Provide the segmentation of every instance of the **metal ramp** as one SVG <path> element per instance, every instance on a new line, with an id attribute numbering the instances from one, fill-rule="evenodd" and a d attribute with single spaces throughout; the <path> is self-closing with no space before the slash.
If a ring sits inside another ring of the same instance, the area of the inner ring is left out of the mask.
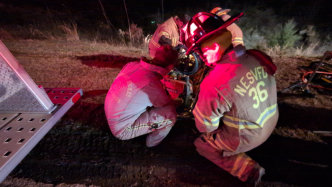
<path id="1" fill-rule="evenodd" d="M 38 87 L 0 40 L 0 184 L 8 175 L 23 159 L 57 122 L 79 99 L 83 94 L 81 89 L 77 88 L 46 88 Z"/>

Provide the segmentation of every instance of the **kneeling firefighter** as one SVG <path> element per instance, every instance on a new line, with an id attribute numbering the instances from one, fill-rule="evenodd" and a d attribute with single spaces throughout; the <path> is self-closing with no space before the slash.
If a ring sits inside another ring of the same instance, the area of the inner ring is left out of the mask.
<path id="1" fill-rule="evenodd" d="M 192 17 L 187 26 L 185 32 L 186 37 L 184 43 L 188 49 L 187 53 L 197 53 L 207 66 L 211 68 L 201 83 L 197 102 L 194 108 L 193 112 L 197 129 L 202 133 L 200 137 L 196 139 L 194 143 L 199 154 L 208 159 L 234 176 L 238 177 L 242 181 L 257 184 L 265 172 L 264 168 L 244 153 L 264 143 L 275 128 L 278 119 L 278 115 L 276 83 L 274 75 L 277 67 L 272 63 L 272 59 L 262 52 L 255 50 L 246 50 L 243 44 L 241 37 L 239 41 L 234 35 L 242 37 L 242 32 L 238 27 L 234 30 L 234 22 L 240 18 L 244 13 L 224 20 L 215 14 L 208 12 L 200 12 Z M 213 12 L 218 14 L 218 10 Z"/>
<path id="2" fill-rule="evenodd" d="M 128 63 L 120 72 L 112 84 L 107 94 L 105 101 L 105 113 L 112 133 L 117 139 L 126 140 L 147 134 L 146 143 L 146 147 L 152 147 L 158 145 L 167 135 L 175 123 L 176 119 L 176 109 L 175 104 L 164 89 L 160 80 L 172 69 L 178 58 L 177 53 L 170 45 L 160 47 L 156 50 L 155 57 L 151 60 L 143 58 L 139 61 Z"/>

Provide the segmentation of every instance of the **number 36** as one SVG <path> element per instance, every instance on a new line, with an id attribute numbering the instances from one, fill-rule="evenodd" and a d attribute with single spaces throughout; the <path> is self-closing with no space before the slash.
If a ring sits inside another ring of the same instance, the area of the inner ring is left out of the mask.
<path id="1" fill-rule="evenodd" d="M 253 108 L 257 109 L 258 108 L 260 103 L 265 101 L 268 97 L 268 92 L 266 91 L 268 90 L 261 88 L 265 86 L 265 83 L 262 81 L 261 81 L 257 83 L 256 87 L 252 87 L 249 91 L 249 96 L 253 98 L 253 99 L 256 103 L 253 104 Z"/>

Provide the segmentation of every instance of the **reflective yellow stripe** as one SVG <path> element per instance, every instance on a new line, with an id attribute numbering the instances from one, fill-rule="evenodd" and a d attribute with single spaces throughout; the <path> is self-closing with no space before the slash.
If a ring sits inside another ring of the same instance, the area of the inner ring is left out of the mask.
<path id="1" fill-rule="evenodd" d="M 164 36 L 170 39 L 170 37 L 169 33 L 163 31 L 159 33 L 159 37 Z"/>
<path id="2" fill-rule="evenodd" d="M 218 142 L 216 141 L 214 141 L 214 144 L 216 144 L 217 150 L 224 150 L 225 148 L 225 146 L 224 146 Z"/>
<path id="3" fill-rule="evenodd" d="M 197 107 L 193 112 L 193 113 L 195 117 L 195 119 L 197 119 L 200 123 L 205 124 L 200 115 L 198 114 L 197 114 L 196 110 L 197 112 Z"/>
<path id="4" fill-rule="evenodd" d="M 234 175 L 237 175 L 235 173 L 237 170 L 239 166 L 239 163 L 242 159 L 242 154 L 238 154 L 238 157 L 237 157 L 232 169 L 230 173 Z"/>
<path id="5" fill-rule="evenodd" d="M 261 127 L 263 127 L 266 121 L 269 119 L 276 113 L 277 109 L 277 104 L 275 104 L 271 106 L 265 109 L 265 110 L 260 116 L 256 122 L 258 125 L 259 123 Z"/>
<path id="6" fill-rule="evenodd" d="M 241 37 L 236 37 L 232 39 L 232 43 L 238 43 L 243 44 L 244 42 L 243 43 L 243 38 Z"/>
<path id="7" fill-rule="evenodd" d="M 235 44 L 240 43 L 240 44 L 244 44 L 244 42 L 242 41 L 234 41 L 231 43 Z"/>
<path id="8" fill-rule="evenodd" d="M 223 146 L 224 147 L 228 149 L 230 151 L 235 151 L 233 149 L 229 147 L 226 143 L 225 144 L 220 136 L 220 134 L 216 134 L 217 140 L 219 140 L 214 142 L 220 142 Z"/>
<path id="9" fill-rule="evenodd" d="M 157 43 L 156 43 L 154 39 L 151 39 L 152 44 L 157 47 L 159 48 L 161 46 Z"/>
<path id="10" fill-rule="evenodd" d="M 241 119 L 231 116 L 227 115 L 224 115 L 224 117 L 234 121 L 240 121 Z"/>
<path id="11" fill-rule="evenodd" d="M 255 125 L 242 125 L 241 124 L 240 129 L 254 129 L 261 128 L 263 127 L 259 126 L 259 124 Z"/>
<path id="12" fill-rule="evenodd" d="M 219 117 L 212 119 L 210 117 L 203 114 L 202 113 L 199 109 L 200 108 L 196 107 L 195 108 L 193 112 L 195 116 L 201 123 L 206 125 L 209 126 L 213 126 L 215 127 L 219 125 Z"/>
<path id="13" fill-rule="evenodd" d="M 331 80 L 324 78 L 326 77 L 322 77 L 321 79 L 328 83 L 332 83 L 332 81 L 329 81 Z"/>
<path id="14" fill-rule="evenodd" d="M 263 127 L 266 122 L 267 121 L 273 116 L 275 116 L 273 115 L 277 112 L 275 111 L 271 113 L 263 120 L 263 121 L 261 125 Z"/>
<path id="15" fill-rule="evenodd" d="M 215 127 L 219 125 L 219 118 L 215 118 L 216 119 L 210 122 L 213 124 L 211 125 Z"/>
<path id="16" fill-rule="evenodd" d="M 215 125 L 216 124 L 211 123 L 208 121 L 204 121 L 204 117 L 202 120 L 202 117 L 198 114 L 197 113 L 195 109 L 193 112 L 195 116 L 195 120 L 196 119 L 201 123 L 207 126 L 218 126 L 219 123 Z"/>
<path id="17" fill-rule="evenodd" d="M 225 114 L 224 119 L 223 121 L 225 125 L 232 127 L 236 127 L 240 129 L 251 129 L 262 128 L 269 119 L 273 116 L 274 116 L 277 110 L 277 104 L 275 104 L 265 109 L 263 113 L 262 112 L 257 121 L 256 122 L 252 122 L 234 117 L 226 115 Z M 225 121 L 228 120 L 230 121 Z M 229 122 L 232 121 L 234 122 Z"/>
<path id="18" fill-rule="evenodd" d="M 234 37 L 233 40 L 243 40 L 243 37 Z"/>
<path id="19" fill-rule="evenodd" d="M 214 142 L 215 141 L 210 140 L 206 140 L 210 145 L 211 146 L 215 149 L 218 150 L 220 150 L 220 147 L 217 147 Z"/>
<path id="20" fill-rule="evenodd" d="M 176 47 L 177 42 L 176 38 L 172 38 L 172 46 L 175 47 Z"/>
<path id="21" fill-rule="evenodd" d="M 145 123 L 147 124 L 143 124 L 135 126 L 130 126 L 126 128 L 128 129 L 135 130 L 136 129 L 140 129 L 146 127 L 150 127 L 151 125 L 151 123 Z M 160 125 L 161 124 L 167 123 L 166 124 L 170 122 L 171 122 L 171 120 L 165 119 L 166 120 L 162 120 L 158 122 L 153 122 L 158 124 Z"/>
<path id="22" fill-rule="evenodd" d="M 239 122 L 237 123 L 238 124 L 227 121 L 223 120 L 223 123 L 228 126 L 238 128 L 241 130 L 242 129 L 253 129 L 260 128 L 262 127 L 258 124 L 250 122 L 251 121 L 244 120 L 234 117 L 226 115 L 223 117 L 226 119 L 232 120 L 230 121 Z"/>
<path id="23" fill-rule="evenodd" d="M 222 12 L 218 12 L 217 15 L 220 16 L 227 14 L 226 13 L 226 11 L 220 11 Z"/>
<path id="24" fill-rule="evenodd" d="M 238 127 L 240 126 L 233 123 L 225 121 L 223 121 L 224 124 L 230 127 L 236 128 L 240 128 Z"/>
<path id="25" fill-rule="evenodd" d="M 241 167 L 241 168 L 237 175 L 239 178 L 241 177 L 246 168 L 249 163 L 250 159 L 249 158 L 245 158 L 245 160 Z"/>

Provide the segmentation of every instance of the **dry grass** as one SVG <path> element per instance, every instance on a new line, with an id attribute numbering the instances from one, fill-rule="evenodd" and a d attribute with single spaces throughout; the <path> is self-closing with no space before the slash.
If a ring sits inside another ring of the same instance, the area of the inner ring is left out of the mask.
<path id="1" fill-rule="evenodd" d="M 0 187 L 18 187 L 22 186 L 35 187 L 86 187 L 87 185 L 85 184 L 71 184 L 61 183 L 56 185 L 49 183 L 37 182 L 31 179 L 21 178 L 16 178 L 9 176 L 0 184 Z M 87 186 L 90 187 L 98 187 L 94 185 L 89 185 Z"/>
<path id="2" fill-rule="evenodd" d="M 80 56 L 85 56 L 102 54 L 119 55 L 138 58 L 142 56 L 147 56 L 147 50 L 145 49 L 130 47 L 124 45 L 116 46 L 104 43 L 85 41 L 76 41 L 54 40 L 50 41 L 42 40 L 21 40 L 17 41 L 11 40 L 5 40 L 4 42 L 14 55 L 24 67 L 31 77 L 39 84 L 41 84 L 45 87 L 81 87 L 84 91 L 108 89 L 120 69 L 116 68 L 99 68 L 82 65 L 80 60 L 75 57 Z M 299 80 L 301 73 L 297 68 L 299 66 L 308 66 L 310 62 L 320 60 L 317 58 L 300 58 L 275 56 L 273 59 L 277 66 L 278 70 L 276 75 L 278 90 L 284 89 L 293 83 Z M 328 96 L 321 95 L 317 95 L 315 99 L 301 98 L 290 98 L 288 102 L 296 102 L 297 104 L 321 108 L 332 109 L 332 100 L 326 99 Z"/>
<path id="3" fill-rule="evenodd" d="M 77 24 L 73 23 L 71 24 L 67 24 L 59 25 L 59 27 L 65 34 L 65 36 L 66 40 L 71 41 L 76 41 L 80 40 L 79 34 L 78 33 Z"/>
<path id="4" fill-rule="evenodd" d="M 277 127 L 274 131 L 273 133 L 278 135 L 281 136 L 291 138 L 299 139 L 307 141 L 311 141 L 319 143 L 325 143 L 321 138 L 321 137 L 315 134 L 311 131 L 303 129 L 299 129 L 299 128 L 294 129 L 286 127 Z"/>
<path id="5" fill-rule="evenodd" d="M 274 57 L 281 56 L 282 56 L 283 52 L 283 51 L 280 46 L 277 46 L 279 45 L 273 47 L 267 48 L 266 48 L 265 52 L 270 56 Z"/>
<path id="6" fill-rule="evenodd" d="M 310 43 L 307 47 L 301 46 L 296 48 L 294 54 L 297 56 L 317 56 L 321 55 L 317 53 L 317 49 L 320 44 L 319 42 L 313 42 L 315 43 Z"/>
<path id="7" fill-rule="evenodd" d="M 19 40 L 21 41 L 3 41 L 37 84 L 41 84 L 45 87 L 78 87 L 83 89 L 83 92 L 93 90 L 107 90 L 120 70 L 119 68 L 97 68 L 84 65 L 75 57 L 79 56 L 83 56 L 101 54 L 124 55 L 123 56 L 139 57 L 145 54 L 141 49 L 130 47 L 132 48 L 115 46 L 104 43 L 93 43 L 85 41 L 70 41 L 72 42 L 61 41 Z"/>

